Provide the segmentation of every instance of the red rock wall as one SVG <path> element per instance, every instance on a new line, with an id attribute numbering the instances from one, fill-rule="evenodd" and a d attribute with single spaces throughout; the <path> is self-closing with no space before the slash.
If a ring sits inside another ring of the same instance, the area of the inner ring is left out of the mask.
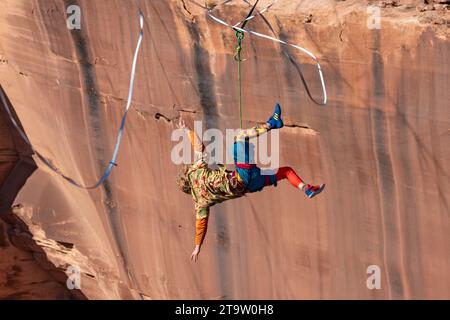
<path id="1" fill-rule="evenodd" d="M 49 259 L 42 246 L 37 244 L 37 232 L 30 232 L 29 227 L 20 216 L 18 208 L 11 209 L 12 204 L 18 192 L 26 182 L 27 178 L 34 172 L 36 166 L 31 158 L 31 151 L 20 138 L 12 126 L 0 101 L 0 217 L 0 299 L 84 299 L 84 295 L 79 290 L 71 291 L 66 288 L 67 277 L 65 273 L 65 268 L 58 269 Z"/>
<path id="2" fill-rule="evenodd" d="M 283 298 L 292 299 L 335 298 L 377 299 L 386 298 L 450 298 L 449 173 L 449 50 L 448 29 L 441 19 L 446 19 L 446 12 L 419 12 L 414 5 L 383 8 L 382 29 L 368 30 L 366 6 L 358 1 L 318 1 L 313 3 L 282 1 L 265 15 L 278 37 L 304 46 L 317 54 L 323 67 L 331 100 L 325 108 L 314 105 L 306 95 L 295 67 L 285 58 L 279 45 L 247 36 L 245 41 L 243 70 L 245 126 L 266 120 L 276 100 L 282 104 L 287 127 L 281 131 L 280 162 L 295 168 L 306 181 L 328 183 L 324 195 L 310 201 L 285 182 L 274 188 L 214 207 L 205 245 L 198 264 L 188 261 L 193 246 L 194 216 L 190 198 L 177 191 L 174 181 L 178 168 L 170 161 L 172 122 L 154 116 L 159 113 L 171 120 L 181 111 L 205 122 L 205 127 L 231 128 L 239 126 L 235 93 L 236 65 L 233 59 L 235 42 L 233 33 L 208 20 L 202 10 L 188 1 L 164 1 L 140 1 L 146 20 L 145 36 L 137 74 L 134 103 L 128 121 L 117 168 L 104 186 L 89 192 L 74 188 L 40 164 L 15 200 L 31 211 L 31 220 L 42 227 L 49 239 L 75 244 L 90 270 L 83 270 L 86 287 L 82 291 L 90 298 Z M 135 4 L 119 0 L 75 1 L 82 9 L 82 31 L 69 31 L 65 24 L 65 1 L 5 1 L 0 4 L 0 80 L 31 142 L 69 176 L 91 185 L 110 157 L 128 91 L 130 65 L 138 33 Z M 314 94 L 320 97 L 320 88 L 313 64 L 304 56 L 291 52 L 303 69 Z M 382 275 L 381 291 L 366 289 L 366 267 L 378 264 Z M 245 16 L 246 7 L 232 5 L 219 9 L 220 15 L 234 22 Z M 255 19 L 248 27 L 270 34 L 263 20 Z"/>

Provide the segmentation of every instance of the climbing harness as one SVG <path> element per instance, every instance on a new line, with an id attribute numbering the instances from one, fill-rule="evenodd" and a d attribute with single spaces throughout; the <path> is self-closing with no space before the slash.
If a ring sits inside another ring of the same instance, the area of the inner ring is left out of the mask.
<path id="1" fill-rule="evenodd" d="M 244 20 L 232 25 L 212 14 L 214 8 L 208 8 L 200 5 L 193 0 L 189 0 L 207 11 L 208 16 L 216 22 L 226 27 L 233 29 L 236 33 L 239 32 L 243 34 L 247 33 L 258 37 L 276 42 L 298 50 L 304 53 L 312 59 L 314 60 L 319 74 L 322 91 L 322 101 L 317 101 L 312 95 L 305 79 L 301 71 L 300 67 L 296 65 L 294 59 L 287 53 L 284 54 L 289 58 L 290 62 L 294 64 L 299 72 L 308 95 L 317 105 L 326 105 L 328 100 L 326 86 L 321 66 L 316 56 L 308 50 L 298 45 L 289 43 L 280 39 L 248 29 L 244 29 L 246 23 L 259 15 L 263 18 L 262 14 L 270 9 L 278 0 L 274 1 L 255 14 L 253 12 L 258 1 L 254 5 L 249 15 Z M 223 4 L 230 2 L 229 0 L 222 3 Z M 238 73 L 238 86 L 240 81 Z M 239 60 L 238 62 L 238 69 L 240 69 Z M 243 1 L 249 4 L 247 0 Z M 239 90 L 237 94 L 240 94 Z"/>
<path id="2" fill-rule="evenodd" d="M 0 90 L 0 96 L 6 111 L 10 119 L 22 138 L 31 148 L 40 160 L 50 169 L 65 179 L 71 184 L 79 188 L 86 189 L 95 189 L 104 183 L 111 173 L 113 168 L 117 166 L 116 162 L 122 138 L 128 112 L 131 106 L 134 88 L 134 83 L 136 72 L 136 67 L 140 49 L 143 38 L 144 17 L 141 11 L 139 9 L 140 34 L 134 54 L 131 73 L 127 103 L 121 122 L 114 149 L 113 154 L 108 166 L 101 177 L 99 179 L 97 183 L 91 186 L 85 186 L 75 181 L 64 174 L 57 168 L 45 157 L 34 148 L 23 130 L 15 120 L 6 100 L 3 90 Z"/>

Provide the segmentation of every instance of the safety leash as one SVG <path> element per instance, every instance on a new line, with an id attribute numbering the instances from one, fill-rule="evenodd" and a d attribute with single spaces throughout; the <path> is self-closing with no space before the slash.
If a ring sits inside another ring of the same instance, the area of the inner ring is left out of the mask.
<path id="1" fill-rule="evenodd" d="M 244 128 L 243 127 L 243 108 L 242 91 L 241 62 L 246 60 L 241 60 L 242 42 L 246 34 L 241 31 L 235 29 L 235 35 L 237 39 L 237 43 L 236 52 L 234 58 L 237 62 L 238 83 L 237 85 L 238 99 L 239 107 L 240 129 Z M 240 28 L 244 28 L 250 19 L 249 19 L 252 15 L 259 1 L 257 0 L 248 14 L 246 18 L 242 22 L 242 24 Z"/>
<path id="2" fill-rule="evenodd" d="M 127 114 L 131 106 L 134 88 L 134 83 L 136 72 L 136 67 L 140 49 L 143 38 L 144 17 L 141 11 L 139 11 L 140 33 L 133 59 L 127 103 L 124 114 L 122 118 L 113 154 L 108 166 L 101 177 L 99 179 L 97 183 L 91 186 L 85 186 L 75 181 L 64 174 L 45 157 L 34 148 L 23 130 L 15 120 L 6 100 L 3 90 L 0 90 L 0 97 L 7 113 L 10 119 L 22 138 L 30 147 L 40 160 L 50 169 L 65 179 L 71 184 L 79 188 L 86 189 L 95 189 L 102 185 L 110 175 L 114 167 L 117 166 L 116 162 L 122 138 L 126 122 Z"/>
<path id="3" fill-rule="evenodd" d="M 237 70 L 238 76 L 237 87 L 238 97 L 239 109 L 240 125 L 240 129 L 244 128 L 243 127 L 243 110 L 242 95 L 242 91 L 241 70 L 241 63 L 243 60 L 241 59 L 242 43 L 245 34 L 239 31 L 235 31 L 235 36 L 237 37 L 238 43 L 238 44 L 236 48 L 236 53 L 234 57 L 234 58 L 237 62 Z"/>

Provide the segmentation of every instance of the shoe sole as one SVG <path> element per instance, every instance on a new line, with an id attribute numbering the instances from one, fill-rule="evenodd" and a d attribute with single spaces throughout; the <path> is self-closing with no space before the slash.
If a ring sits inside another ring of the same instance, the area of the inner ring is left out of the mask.
<path id="1" fill-rule="evenodd" d="M 323 185 L 320 185 L 319 189 L 309 196 L 308 196 L 310 199 L 321 193 L 324 189 L 325 188 L 325 184 L 321 184 Z"/>

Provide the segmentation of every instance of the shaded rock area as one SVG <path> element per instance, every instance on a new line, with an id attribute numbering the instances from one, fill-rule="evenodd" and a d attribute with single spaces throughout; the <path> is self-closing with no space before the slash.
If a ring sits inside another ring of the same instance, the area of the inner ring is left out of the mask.
<path id="1" fill-rule="evenodd" d="M 38 231 L 34 229 L 30 230 L 31 222 L 22 218 L 23 209 L 18 207 L 10 208 L 17 193 L 36 168 L 31 156 L 32 152 L 21 140 L 11 124 L 1 105 L 0 116 L 0 243 L 0 299 L 86 299 L 80 290 L 70 291 L 66 286 L 67 277 L 64 268 L 58 268 L 48 257 L 44 248 L 59 247 L 49 242 L 45 243 L 45 237 L 38 241 L 35 237 L 39 234 L 43 234 L 42 230 Z M 66 252 L 60 251 L 64 257 Z"/>
<path id="2" fill-rule="evenodd" d="M 51 248 L 49 243 L 43 243 L 35 240 L 32 235 L 27 226 L 18 216 L 15 210 L 9 213 L 3 212 L 0 221 L 0 299 L 87 299 L 82 292 L 78 290 L 69 290 L 66 285 L 67 278 L 66 269 L 62 266 L 59 268 L 54 265 L 54 255 L 51 263 L 45 249 Z M 59 250 L 58 255 L 62 255 L 64 261 L 67 253 L 55 246 L 52 250 Z"/>

